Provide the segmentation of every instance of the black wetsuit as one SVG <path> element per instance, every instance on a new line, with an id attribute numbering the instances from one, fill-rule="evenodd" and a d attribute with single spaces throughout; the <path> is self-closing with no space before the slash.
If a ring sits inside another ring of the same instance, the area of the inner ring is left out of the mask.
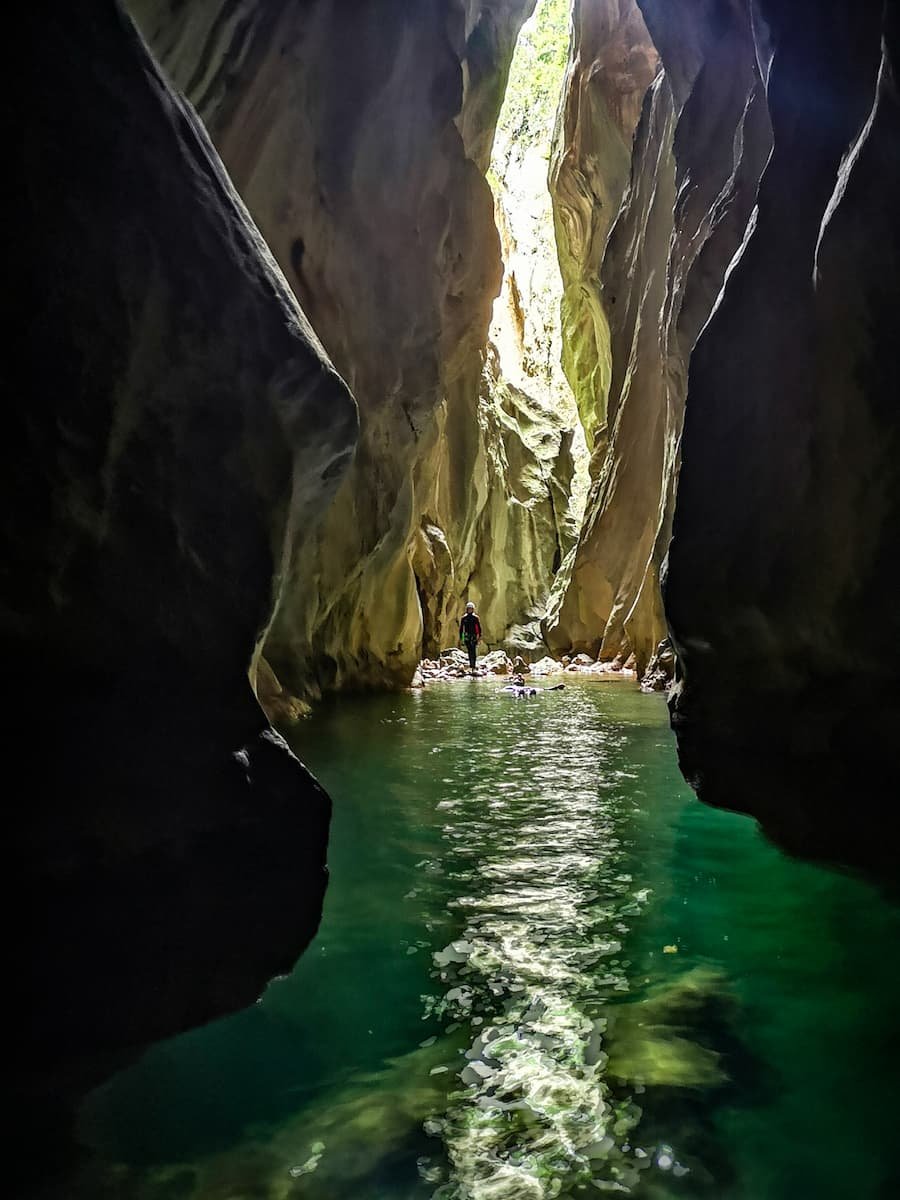
<path id="1" fill-rule="evenodd" d="M 460 639 L 464 641 L 468 652 L 471 670 L 475 668 L 476 662 L 477 643 L 482 631 L 477 614 L 473 613 L 465 613 L 461 620 L 459 631 Z"/>

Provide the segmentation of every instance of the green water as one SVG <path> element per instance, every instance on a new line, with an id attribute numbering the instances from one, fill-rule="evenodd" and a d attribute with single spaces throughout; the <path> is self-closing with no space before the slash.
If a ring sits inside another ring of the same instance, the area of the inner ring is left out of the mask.
<path id="1" fill-rule="evenodd" d="M 330 887 L 320 936 L 289 977 L 276 981 L 252 1009 L 156 1047 L 89 1098 L 81 1115 L 81 1140 L 94 1151 L 68 1195 L 95 1200 L 521 1200 L 606 1194 L 734 1200 L 886 1200 L 900 1195 L 900 1153 L 895 1112 L 900 916 L 861 881 L 787 859 L 763 840 L 750 820 L 700 806 L 678 776 L 663 700 L 620 684 L 582 683 L 526 702 L 499 695 L 491 682 L 466 681 L 410 695 L 344 700 L 323 707 L 297 730 L 293 745 L 335 797 Z"/>

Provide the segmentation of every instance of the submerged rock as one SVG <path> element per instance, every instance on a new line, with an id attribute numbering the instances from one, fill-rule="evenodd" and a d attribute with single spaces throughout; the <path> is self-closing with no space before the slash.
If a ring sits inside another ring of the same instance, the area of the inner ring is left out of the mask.
<path id="1" fill-rule="evenodd" d="M 734 1000 L 721 973 L 707 968 L 698 967 L 686 972 L 672 982 L 660 984 L 644 999 L 611 1007 L 605 1028 L 605 1043 L 609 1054 L 608 1069 L 611 1075 L 645 1086 L 671 1088 L 707 1088 L 719 1086 L 729 1079 L 721 1054 L 702 1043 L 709 1035 L 709 1030 L 727 1022 L 734 1009 Z"/>

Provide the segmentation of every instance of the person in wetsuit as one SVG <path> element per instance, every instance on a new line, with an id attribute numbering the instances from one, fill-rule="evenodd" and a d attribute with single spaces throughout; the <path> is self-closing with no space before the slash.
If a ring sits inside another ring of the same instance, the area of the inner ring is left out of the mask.
<path id="1" fill-rule="evenodd" d="M 564 684 L 560 683 L 551 687 L 537 688 L 526 683 L 523 675 L 517 673 L 512 676 L 509 684 L 501 688 L 500 692 L 514 695 L 517 699 L 533 697 L 543 692 L 559 691 L 564 689 Z"/>
<path id="2" fill-rule="evenodd" d="M 475 605 L 471 602 L 467 602 L 465 613 L 460 622 L 459 631 L 459 639 L 461 644 L 465 644 L 469 655 L 470 669 L 475 671 L 477 643 L 482 636 L 482 632 L 479 619 L 475 611 Z"/>

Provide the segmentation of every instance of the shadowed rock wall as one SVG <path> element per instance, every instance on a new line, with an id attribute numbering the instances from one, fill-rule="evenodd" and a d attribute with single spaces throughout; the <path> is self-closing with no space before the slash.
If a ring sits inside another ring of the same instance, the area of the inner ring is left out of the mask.
<path id="1" fill-rule="evenodd" d="M 501 259 L 491 195 L 484 176 L 516 35 L 535 0 L 360 4 L 346 0 L 325 0 L 305 5 L 242 5 L 239 14 L 219 0 L 185 6 L 166 0 L 134 0 L 132 9 L 166 69 L 195 103 L 233 178 L 333 360 L 352 388 L 361 409 L 361 438 L 355 464 L 295 568 L 298 587 L 286 587 L 265 650 L 279 678 L 302 694 L 318 687 L 406 683 L 421 654 L 453 642 L 462 599 L 478 602 L 488 639 L 499 643 L 515 621 L 540 612 L 548 590 L 564 511 L 557 513 L 554 495 L 570 470 L 567 447 L 552 422 L 545 432 L 555 452 L 536 456 L 525 431 L 516 441 L 515 414 L 505 413 L 483 369 L 492 302 L 500 289 Z"/>
<path id="2" fill-rule="evenodd" d="M 9 95 L 11 173 L 24 193 L 11 254 L 13 293 L 28 327 L 6 350 L 8 406 L 2 444 L 3 540 L 0 638 L 16 702 L 6 732 L 29 776 L 7 813 L 7 838 L 27 936 L 6 946 L 15 1022 L 14 1112 L 23 1123 L 38 1106 L 42 1160 L 55 1144 L 47 1096 L 60 1105 L 144 1044 L 252 1002 L 272 975 L 288 969 L 317 928 L 324 886 L 328 799 L 267 723 L 248 682 L 248 669 L 285 577 L 293 579 L 298 537 L 319 517 L 347 464 L 356 438 L 356 406 L 323 352 L 192 111 L 169 88 L 131 25 L 110 2 L 17 16 L 12 40 L 21 54 L 20 84 Z"/>
<path id="3" fill-rule="evenodd" d="M 659 568 L 669 542 L 689 356 L 742 238 L 769 146 L 768 118 L 761 96 L 749 20 L 739 8 L 723 5 L 717 13 L 679 7 L 673 73 L 659 71 L 655 46 L 635 2 L 612 0 L 580 10 L 554 194 L 572 333 L 569 369 L 585 416 L 593 418 L 592 488 L 578 545 L 557 578 L 545 629 L 554 650 L 586 651 L 609 661 L 633 654 L 642 673 L 667 630 L 659 592 Z"/>
<path id="4" fill-rule="evenodd" d="M 755 13 L 755 50 L 766 79 L 775 145 L 759 190 L 758 212 L 723 296 L 692 358 L 681 473 L 664 599 L 682 667 L 672 706 L 683 768 L 706 801 L 753 812 L 778 839 L 800 852 L 875 866 L 898 879 L 900 857 L 886 829 L 895 804 L 900 729 L 900 614 L 894 581 L 900 534 L 896 358 L 900 321 L 900 119 L 897 84 L 898 14 L 895 4 L 760 0 Z M 677 24 L 656 5 L 673 45 L 681 38 Z"/>
<path id="5" fill-rule="evenodd" d="M 578 545 L 558 574 L 544 631 L 553 650 L 586 650 L 607 659 L 634 653 L 641 671 L 670 623 L 682 670 L 671 705 L 684 769 L 705 800 L 755 813 L 779 840 L 801 852 L 897 870 L 891 842 L 871 835 L 885 821 L 900 742 L 898 610 L 888 583 L 898 545 L 897 418 L 891 364 L 897 334 L 898 174 L 897 5 L 731 3 L 724 0 L 640 0 L 640 6 L 610 2 L 576 7 L 575 45 L 553 185 L 570 342 L 567 368 L 594 441 L 591 492 Z M 663 614 L 659 582 L 673 527 L 676 482 L 679 492 Z M 860 819 L 850 829 L 845 806 L 850 795 Z M 656 49 L 662 73 L 647 87 Z M 629 179 L 622 173 L 631 132 Z"/>

